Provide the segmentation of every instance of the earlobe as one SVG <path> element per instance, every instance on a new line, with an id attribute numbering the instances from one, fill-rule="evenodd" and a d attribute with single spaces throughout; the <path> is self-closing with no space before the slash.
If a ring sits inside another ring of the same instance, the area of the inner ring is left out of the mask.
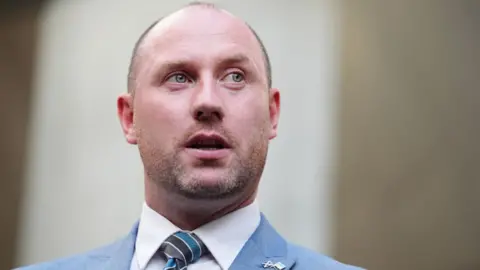
<path id="1" fill-rule="evenodd" d="M 279 118 L 280 110 L 280 93 L 278 89 L 274 88 L 273 87 L 270 91 L 269 105 L 270 117 L 271 129 L 269 139 L 274 139 L 277 135 L 277 131 Z"/>
<path id="2" fill-rule="evenodd" d="M 127 134 L 125 136 L 126 139 L 129 144 L 136 145 L 137 143 L 137 139 L 134 128 L 132 127 L 131 131 Z"/>
<path id="3" fill-rule="evenodd" d="M 131 94 L 127 93 L 128 94 L 123 94 L 118 97 L 117 102 L 117 114 L 119 118 L 122 130 L 126 139 L 128 143 L 133 144 L 137 144 L 137 140 L 134 126 L 133 107 L 133 99 Z"/>

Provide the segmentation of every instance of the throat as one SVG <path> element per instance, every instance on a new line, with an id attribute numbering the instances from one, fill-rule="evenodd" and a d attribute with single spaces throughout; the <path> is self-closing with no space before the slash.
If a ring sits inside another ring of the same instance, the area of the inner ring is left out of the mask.
<path id="1" fill-rule="evenodd" d="M 145 197 L 146 203 L 150 208 L 170 221 L 174 225 L 183 230 L 191 231 L 230 213 L 249 205 L 255 200 L 256 192 L 245 198 L 234 197 L 221 199 L 207 200 L 189 199 L 176 194 L 171 194 L 156 184 L 152 183 L 148 184 L 146 183 L 146 190 Z M 147 185 L 152 185 L 148 188 Z"/>

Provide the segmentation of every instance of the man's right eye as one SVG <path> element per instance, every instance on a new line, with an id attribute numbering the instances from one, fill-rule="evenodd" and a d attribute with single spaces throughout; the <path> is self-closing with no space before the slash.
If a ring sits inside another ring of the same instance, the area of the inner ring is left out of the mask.
<path id="1" fill-rule="evenodd" d="M 184 74 L 173 74 L 168 78 L 167 82 L 174 83 L 187 83 L 189 81 L 188 77 Z"/>

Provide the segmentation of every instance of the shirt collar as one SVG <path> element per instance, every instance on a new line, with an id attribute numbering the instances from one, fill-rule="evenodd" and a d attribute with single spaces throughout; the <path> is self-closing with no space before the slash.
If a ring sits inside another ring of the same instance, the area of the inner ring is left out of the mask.
<path id="1" fill-rule="evenodd" d="M 243 208 L 239 209 L 211 222 L 204 225 L 194 231 L 205 244 L 222 269 L 229 269 L 231 265 L 245 244 L 257 228 L 260 222 L 260 213 L 258 205 L 255 200 L 253 203 Z"/>
<path id="2" fill-rule="evenodd" d="M 229 269 L 231 265 L 245 244 L 257 228 L 260 222 L 260 211 L 257 203 L 255 200 L 252 204 L 237 210 L 198 228 L 194 232 L 206 245 L 210 252 L 222 269 Z M 156 212 L 144 202 L 140 219 L 136 244 L 136 256 L 140 269 L 144 269 L 152 258 L 163 242 L 172 234 L 180 230 L 178 227 L 173 224 L 167 219 Z M 242 227 L 237 225 L 242 223 Z"/>
<path id="3" fill-rule="evenodd" d="M 138 269 L 145 269 L 148 263 L 165 240 L 172 234 L 178 231 L 179 229 L 167 219 L 160 215 L 152 209 L 144 202 L 142 209 L 135 246 L 135 255 L 138 262 Z"/>

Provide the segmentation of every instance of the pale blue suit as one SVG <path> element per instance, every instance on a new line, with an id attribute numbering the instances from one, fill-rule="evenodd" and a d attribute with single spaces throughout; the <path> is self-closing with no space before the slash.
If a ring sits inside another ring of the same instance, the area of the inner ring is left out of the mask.
<path id="1" fill-rule="evenodd" d="M 276 232 L 263 215 L 259 226 L 251 237 L 247 242 L 229 269 L 238 270 L 265 269 L 263 264 L 268 261 L 275 263 L 280 262 L 286 266 L 283 270 L 362 270 L 360 268 L 343 264 L 328 257 L 316 253 L 307 249 L 289 243 Z M 43 263 L 18 269 L 25 270 L 129 270 L 134 251 L 134 246 L 138 228 L 138 222 L 129 234 L 124 238 L 114 243 L 87 253 L 55 261 Z"/>

